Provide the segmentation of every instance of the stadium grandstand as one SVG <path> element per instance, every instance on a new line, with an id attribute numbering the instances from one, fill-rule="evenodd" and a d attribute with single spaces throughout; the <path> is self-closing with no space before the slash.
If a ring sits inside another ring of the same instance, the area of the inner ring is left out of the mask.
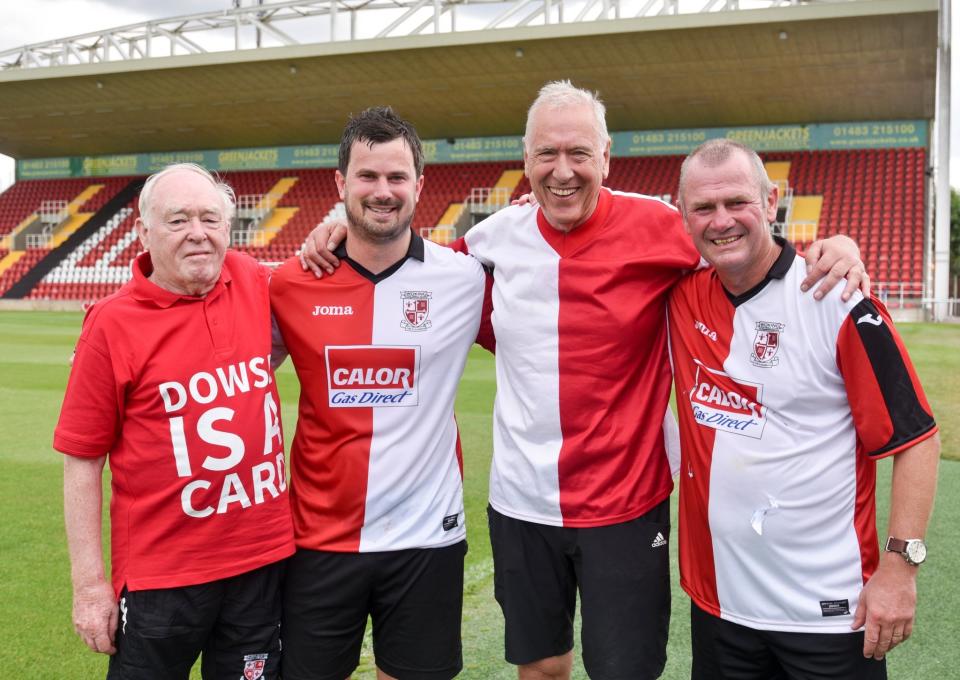
<path id="1" fill-rule="evenodd" d="M 418 0 L 225 2 L 225 10 L 125 26 L 0 52 L 0 152 L 17 158 L 16 183 L 0 195 L 0 293 L 6 305 L 64 308 L 92 302 L 124 284 L 139 246 L 134 229 L 138 192 L 145 176 L 171 162 L 195 161 L 224 175 L 239 195 L 232 244 L 267 263 L 290 257 L 315 224 L 342 211 L 333 179 L 339 134 L 349 114 L 375 104 L 389 104 L 415 123 L 426 144 L 426 184 L 413 226 L 425 237 L 445 244 L 530 187 L 523 175 L 521 138 L 526 108 L 544 81 L 565 78 L 602 94 L 613 141 L 609 188 L 674 198 L 682 156 L 712 136 L 736 138 L 758 149 L 783 196 L 775 230 L 801 247 L 819 237 L 845 233 L 858 240 L 876 289 L 899 317 L 940 320 L 957 315 L 956 286 L 950 291 L 947 157 L 949 94 L 949 3 L 932 0 L 517 0 L 513 2 Z"/>

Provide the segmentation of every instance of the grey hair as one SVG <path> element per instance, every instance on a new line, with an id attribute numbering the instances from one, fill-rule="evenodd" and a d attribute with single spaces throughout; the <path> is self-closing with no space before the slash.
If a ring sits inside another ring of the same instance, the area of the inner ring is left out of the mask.
<path id="1" fill-rule="evenodd" d="M 568 80 L 559 80 L 546 83 L 540 90 L 537 97 L 529 108 L 527 118 L 524 139 L 524 147 L 529 152 L 528 144 L 532 138 L 534 114 L 540 109 L 545 108 L 557 110 L 575 106 L 585 105 L 591 107 L 594 115 L 599 145 L 604 146 L 610 140 L 605 119 L 606 108 L 596 93 L 576 87 Z"/>
<path id="2" fill-rule="evenodd" d="M 205 168 L 195 163 L 177 163 L 168 165 L 161 170 L 149 176 L 145 182 L 140 194 L 138 204 L 140 215 L 144 219 L 152 205 L 152 195 L 158 181 L 162 178 L 175 172 L 185 171 L 192 172 L 204 178 L 214 187 L 221 199 L 223 205 L 225 221 L 231 221 L 235 213 L 236 200 L 234 190 L 226 183 Z"/>
<path id="3" fill-rule="evenodd" d="M 751 165 L 760 190 L 762 202 L 766 202 L 772 190 L 773 185 L 768 176 L 762 160 L 753 149 L 735 140 L 724 138 L 709 139 L 697 147 L 685 158 L 681 166 L 678 193 L 678 203 L 681 213 L 685 214 L 684 191 L 687 175 L 694 160 L 699 160 L 709 167 L 716 167 L 727 161 L 735 151 L 739 151 L 746 156 Z"/>

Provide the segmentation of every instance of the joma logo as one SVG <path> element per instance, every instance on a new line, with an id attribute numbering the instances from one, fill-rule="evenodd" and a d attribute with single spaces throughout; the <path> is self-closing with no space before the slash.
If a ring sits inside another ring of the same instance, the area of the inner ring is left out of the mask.
<path id="1" fill-rule="evenodd" d="M 326 305 L 316 305 L 312 313 L 313 316 L 338 316 L 353 315 L 354 313 L 352 306 Z"/>
<path id="2" fill-rule="evenodd" d="M 717 341 L 717 336 L 716 332 L 707 327 L 705 324 L 698 320 L 695 320 L 694 327 L 698 330 L 704 335 L 715 342 Z"/>

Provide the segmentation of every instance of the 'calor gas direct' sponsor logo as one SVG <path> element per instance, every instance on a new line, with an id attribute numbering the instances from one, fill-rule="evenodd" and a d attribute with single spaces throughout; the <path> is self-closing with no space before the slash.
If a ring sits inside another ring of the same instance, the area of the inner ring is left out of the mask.
<path id="1" fill-rule="evenodd" d="M 697 423 L 717 430 L 758 439 L 762 436 L 766 420 L 766 408 L 762 403 L 763 385 L 736 379 L 721 371 L 711 369 L 696 361 L 698 366 L 694 385 L 689 392 L 689 397 L 693 415 Z"/>
<path id="2" fill-rule="evenodd" d="M 326 346 L 325 351 L 329 406 L 334 408 L 353 407 L 397 407 L 416 406 L 419 400 L 418 377 L 420 354 L 420 346 L 363 346 Z"/>

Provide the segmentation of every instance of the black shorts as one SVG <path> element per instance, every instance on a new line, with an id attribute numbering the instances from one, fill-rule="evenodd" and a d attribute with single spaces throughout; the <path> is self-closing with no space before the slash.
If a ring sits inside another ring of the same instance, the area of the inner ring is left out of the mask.
<path id="1" fill-rule="evenodd" d="M 204 680 L 273 679 L 278 677 L 280 662 L 280 612 L 284 562 L 281 561 L 240 575 L 208 583 L 167 589 L 122 591 L 116 640 L 117 652 L 110 658 L 107 680 L 186 680 L 197 658 L 202 654 L 201 671 Z"/>
<path id="2" fill-rule="evenodd" d="M 344 680 L 357 668 L 368 614 L 372 620 L 372 634 L 376 665 L 387 674 L 405 680 L 446 680 L 457 675 L 462 668 L 461 625 L 463 590 L 463 569 L 466 541 L 445 547 L 365 553 L 341 553 L 301 549 L 289 560 L 284 592 L 282 677 L 286 680 Z"/>
<path id="3" fill-rule="evenodd" d="M 768 631 L 754 629 L 716 617 L 691 603 L 692 680 L 886 680 L 886 660 L 877 661 L 863 657 L 864 633 L 811 633 Z"/>
<path id="4" fill-rule="evenodd" d="M 582 606 L 582 656 L 586 671 L 593 680 L 640 680 L 658 678 L 665 664 L 670 612 L 670 576 L 668 542 L 670 530 L 669 498 L 638 519 L 608 526 L 584 528 L 562 528 L 518 520 L 487 508 L 495 570 L 495 595 L 505 617 L 506 661 L 519 665 L 566 653 L 573 648 L 573 625 L 578 587 Z"/>

